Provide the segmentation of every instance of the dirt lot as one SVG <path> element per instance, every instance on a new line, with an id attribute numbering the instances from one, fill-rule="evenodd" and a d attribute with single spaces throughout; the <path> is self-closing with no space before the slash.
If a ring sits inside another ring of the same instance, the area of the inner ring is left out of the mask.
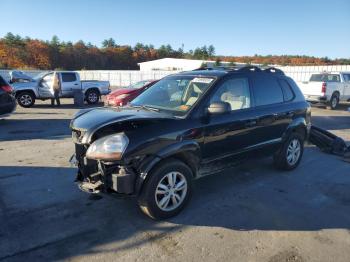
<path id="1" fill-rule="evenodd" d="M 67 100 L 62 108 L 50 108 L 47 102 L 43 102 L 30 109 L 18 108 L 16 113 L 0 123 L 0 261 L 30 261 L 51 260 L 94 261 L 98 260 L 117 261 L 153 261 L 157 260 L 178 261 L 350 261 L 350 165 L 336 156 L 328 155 L 309 145 L 299 168 L 291 172 L 280 172 L 273 168 L 271 159 L 256 159 L 221 174 L 196 181 L 193 199 L 181 215 L 167 221 L 155 222 L 142 215 L 136 205 L 135 199 L 118 199 L 107 197 L 94 199 L 79 191 L 73 182 L 75 170 L 67 164 L 73 150 L 68 124 L 76 109 L 67 104 L 72 102 Z M 343 107 L 336 111 L 313 108 L 313 122 L 334 132 L 350 142 L 350 113 Z"/>

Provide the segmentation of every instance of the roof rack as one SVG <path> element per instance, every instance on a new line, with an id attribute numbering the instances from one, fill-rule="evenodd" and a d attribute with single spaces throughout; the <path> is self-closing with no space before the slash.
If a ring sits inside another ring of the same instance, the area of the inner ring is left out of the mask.
<path id="1" fill-rule="evenodd" d="M 274 67 L 270 67 L 268 68 L 267 68 L 263 70 L 264 72 L 273 73 L 284 75 L 284 72 L 281 70 Z"/>
<path id="2" fill-rule="evenodd" d="M 255 66 L 243 66 L 245 67 L 238 68 L 238 70 L 236 71 L 242 72 L 246 72 L 251 71 L 256 72 L 260 72 L 261 70 L 259 67 Z"/>
<path id="3" fill-rule="evenodd" d="M 192 70 L 194 71 L 207 70 L 221 70 L 231 72 L 260 72 L 273 73 L 277 74 L 284 75 L 284 72 L 281 70 L 274 67 L 270 67 L 264 68 L 256 66 L 249 65 L 247 66 L 239 67 L 241 66 L 220 67 L 201 67 L 197 69 Z"/>

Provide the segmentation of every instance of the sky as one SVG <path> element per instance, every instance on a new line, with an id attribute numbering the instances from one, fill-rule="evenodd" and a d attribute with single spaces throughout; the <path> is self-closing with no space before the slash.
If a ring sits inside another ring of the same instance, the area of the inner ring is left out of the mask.
<path id="1" fill-rule="evenodd" d="M 8 32 L 45 40 L 50 40 L 53 35 L 57 35 L 61 41 L 70 41 L 74 42 L 81 40 L 100 46 L 103 40 L 112 37 L 119 44 L 135 45 L 138 41 L 145 44 L 153 44 L 156 48 L 163 44 L 170 44 L 175 50 L 183 45 L 186 51 L 200 46 L 214 44 L 217 55 L 230 55 L 237 56 L 258 54 L 263 55 L 308 55 L 320 57 L 339 58 L 350 58 L 350 0 L 239 0 L 175 0 L 171 1 L 161 0 L 121 0 L 61 0 L 57 1 L 49 0 L 0 0 L 1 19 L 0 28 L 0 38 Z"/>

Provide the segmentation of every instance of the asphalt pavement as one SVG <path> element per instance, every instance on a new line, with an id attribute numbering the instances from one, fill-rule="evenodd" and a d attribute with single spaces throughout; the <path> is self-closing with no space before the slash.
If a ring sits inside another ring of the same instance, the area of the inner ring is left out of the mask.
<path id="1" fill-rule="evenodd" d="M 69 129 L 69 121 L 77 109 L 70 105 L 71 100 L 65 100 L 61 108 L 51 108 L 48 102 L 40 102 L 31 109 L 17 108 L 16 113 L 0 122 L 0 261 L 47 261 L 58 260 L 81 261 L 287 261 L 350 261 L 350 164 L 343 161 L 340 157 L 323 153 L 313 145 L 307 145 L 300 166 L 295 170 L 288 172 L 280 172 L 273 167 L 271 158 L 253 159 L 245 162 L 241 165 L 216 175 L 209 176 L 195 182 L 193 198 L 185 210 L 177 217 L 164 221 L 152 221 L 139 211 L 134 198 L 116 198 L 110 197 L 94 198 L 78 190 L 74 183 L 75 169 L 69 166 L 68 159 L 74 151 Z M 312 107 L 312 120 L 314 124 L 335 133 L 350 143 L 350 113 L 345 105 L 334 111 Z"/>

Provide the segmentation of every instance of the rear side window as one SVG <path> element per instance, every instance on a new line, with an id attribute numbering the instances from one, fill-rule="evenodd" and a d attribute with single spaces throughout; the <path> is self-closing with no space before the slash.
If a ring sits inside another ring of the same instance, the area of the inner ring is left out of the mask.
<path id="1" fill-rule="evenodd" d="M 62 81 L 65 82 L 75 82 L 76 80 L 76 74 L 74 73 L 61 73 L 62 75 Z"/>
<path id="2" fill-rule="evenodd" d="M 343 76 L 344 78 L 345 83 L 346 82 L 350 82 L 350 74 L 344 74 Z"/>
<path id="3" fill-rule="evenodd" d="M 259 75 L 252 78 L 253 86 L 253 88 L 256 106 L 260 106 L 265 105 L 280 103 L 284 102 L 284 99 L 281 87 L 275 78 L 268 75 Z"/>
<path id="4" fill-rule="evenodd" d="M 338 74 L 313 74 L 310 79 L 310 82 L 340 82 L 340 75 Z"/>
<path id="5" fill-rule="evenodd" d="M 278 81 L 282 89 L 284 98 L 284 101 L 289 101 L 293 100 L 294 96 L 294 94 L 291 87 L 286 80 L 282 79 L 279 79 Z"/>

